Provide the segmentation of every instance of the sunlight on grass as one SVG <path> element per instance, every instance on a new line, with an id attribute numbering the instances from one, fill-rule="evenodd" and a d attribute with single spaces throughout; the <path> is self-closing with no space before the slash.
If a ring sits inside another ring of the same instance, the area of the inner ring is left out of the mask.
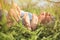
<path id="1" fill-rule="evenodd" d="M 55 22 L 54 20 L 55 23 L 50 25 L 46 25 L 38 24 L 37 29 L 34 31 L 28 30 L 22 23 L 22 21 L 16 22 L 14 18 L 12 16 L 12 20 L 14 20 L 14 23 L 16 24 L 14 24 L 9 28 L 7 25 L 6 13 L 3 11 L 2 15 L 2 19 L 0 18 L 1 19 L 0 22 L 0 28 L 1 26 L 0 31 L 0 40 L 60 40 L 60 6 L 59 8 L 54 6 L 54 7 L 49 8 L 51 7 L 49 7 L 43 11 L 49 12 L 53 15 L 55 16 Z M 38 16 L 40 14 L 41 10 L 39 7 L 35 8 L 31 3 L 30 5 L 31 0 L 18 0 L 21 1 L 22 4 L 24 1 L 27 2 L 25 1 L 29 2 L 28 6 L 27 7 L 21 6 L 21 9 L 25 11 L 26 11 L 37 14 Z M 3 0 L 0 0 L 0 2 L 2 5 L 2 9 L 5 10 L 9 11 L 9 10 L 11 7 L 12 6 L 7 3 L 8 4 L 4 4 Z"/>

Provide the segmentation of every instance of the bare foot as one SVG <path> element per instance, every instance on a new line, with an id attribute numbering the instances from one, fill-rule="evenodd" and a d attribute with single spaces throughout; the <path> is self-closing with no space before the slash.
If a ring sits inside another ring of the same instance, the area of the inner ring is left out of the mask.
<path id="1" fill-rule="evenodd" d="M 38 18 L 37 15 L 33 14 L 32 17 L 31 26 L 32 30 L 35 30 L 37 27 L 38 22 Z"/>
<path id="2" fill-rule="evenodd" d="M 51 21 L 52 21 L 52 15 L 47 12 L 43 12 L 38 16 L 39 22 L 43 24 L 48 23 Z"/>
<path id="3" fill-rule="evenodd" d="M 31 30 L 30 24 L 30 20 L 28 14 L 29 13 L 25 13 L 22 20 L 23 20 L 23 24 L 30 30 Z"/>

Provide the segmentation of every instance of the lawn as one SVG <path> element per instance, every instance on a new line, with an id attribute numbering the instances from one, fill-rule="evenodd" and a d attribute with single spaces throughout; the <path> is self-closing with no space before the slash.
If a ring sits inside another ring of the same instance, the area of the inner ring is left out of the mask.
<path id="1" fill-rule="evenodd" d="M 60 40 L 60 7 L 51 7 L 53 8 L 48 7 L 48 8 L 43 11 L 50 12 L 55 18 L 54 23 L 48 24 L 49 25 L 45 24 L 38 24 L 37 29 L 33 31 L 28 30 L 24 25 L 23 26 L 21 20 L 20 22 L 16 22 L 14 19 L 15 23 L 16 24 L 13 24 L 10 28 L 7 26 L 7 22 L 6 18 L 5 14 L 6 15 L 4 11 L 3 12 L 2 18 L 0 18 L 0 28 L 1 26 L 0 31 L 0 40 Z M 21 9 L 25 11 L 26 11 L 37 14 L 38 16 L 40 14 L 41 10 L 40 8 L 35 8 L 31 5 L 29 5 L 28 8 L 26 8 L 22 7 Z M 7 10 L 8 11 L 10 9 L 11 5 L 7 4 L 5 4 L 1 1 L 0 1 L 2 4 L 2 6 L 3 10 Z"/>

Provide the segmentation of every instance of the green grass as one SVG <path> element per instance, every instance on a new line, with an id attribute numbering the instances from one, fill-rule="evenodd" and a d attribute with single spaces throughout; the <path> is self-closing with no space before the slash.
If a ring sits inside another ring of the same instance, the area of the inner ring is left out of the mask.
<path id="1" fill-rule="evenodd" d="M 56 19 L 55 19 L 54 23 L 55 21 L 55 23 L 47 25 L 45 24 L 46 25 L 38 24 L 38 25 L 36 30 L 34 31 L 32 31 L 28 30 L 25 26 L 24 28 L 24 24 L 23 26 L 21 21 L 18 23 L 15 21 L 16 22 L 14 26 L 13 24 L 10 29 L 9 27 L 8 29 L 7 25 L 6 20 L 7 22 L 5 14 L 3 12 L 2 20 L 0 20 L 0 28 L 1 26 L 0 31 L 0 40 L 60 40 L 60 8 L 56 7 L 54 8 L 49 8 L 44 11 L 50 12 L 53 16 L 54 15 Z M 33 13 L 37 13 L 35 14 L 39 15 L 41 11 L 40 10 L 39 8 L 34 8 L 31 6 L 27 8 L 21 8 L 25 11 L 32 12 Z M 3 5 L 3 9 L 9 10 L 9 6 L 7 5 L 8 6 L 4 5 L 6 6 Z M 6 7 L 6 8 L 5 9 L 5 7 Z M 57 10 L 59 11 L 56 11 Z"/>

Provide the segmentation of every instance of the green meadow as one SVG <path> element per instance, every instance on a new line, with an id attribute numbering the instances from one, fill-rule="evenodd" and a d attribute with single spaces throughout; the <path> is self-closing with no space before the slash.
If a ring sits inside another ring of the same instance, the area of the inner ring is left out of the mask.
<path id="1" fill-rule="evenodd" d="M 0 40 L 60 40 L 60 7 L 55 6 L 53 7 L 47 7 L 47 9 L 40 9 L 39 7 L 35 7 L 31 4 L 29 3 L 27 7 L 21 6 L 23 7 L 19 7 L 23 10 L 26 11 L 37 14 L 38 15 L 43 11 L 41 10 L 48 12 L 50 12 L 55 18 L 54 23 L 48 24 L 49 25 L 45 24 L 39 24 L 37 25 L 37 29 L 33 31 L 28 30 L 24 25 L 23 26 L 21 21 L 17 22 L 14 20 L 15 24 L 13 24 L 9 29 L 7 25 L 7 20 L 5 15 L 7 15 L 5 13 L 7 12 L 3 12 L 2 18 L 0 18 Z M 7 3 L 6 4 L 2 1 L 4 0 L 0 0 L 0 3 L 2 3 L 2 9 L 5 10 L 9 11 L 9 10 L 12 5 L 11 3 L 11 5 Z"/>

